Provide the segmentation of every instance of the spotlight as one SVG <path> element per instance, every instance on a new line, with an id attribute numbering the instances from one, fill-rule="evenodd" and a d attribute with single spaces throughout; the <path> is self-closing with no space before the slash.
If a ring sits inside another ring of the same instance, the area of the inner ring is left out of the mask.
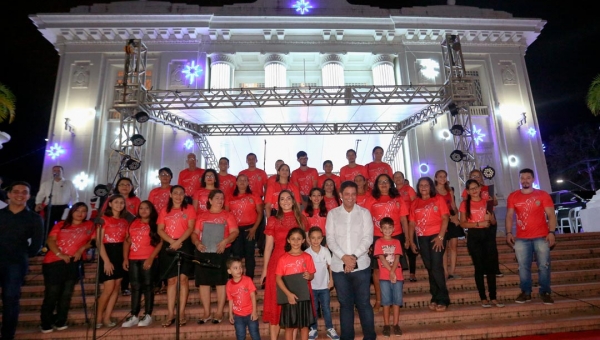
<path id="1" fill-rule="evenodd" d="M 495 169 L 488 165 L 482 169 L 482 173 L 484 178 L 490 180 L 495 176 Z"/>
<path id="2" fill-rule="evenodd" d="M 134 117 L 138 123 L 144 123 L 148 121 L 150 117 L 149 116 L 146 112 L 142 111 L 138 111 L 134 116 Z"/>
<path id="3" fill-rule="evenodd" d="M 459 124 L 452 126 L 450 130 L 450 133 L 455 136 L 460 136 L 464 134 L 464 129 L 462 125 L 457 125 Z"/>
<path id="4" fill-rule="evenodd" d="M 429 172 L 430 169 L 428 165 L 429 164 L 423 163 L 419 165 L 419 171 L 421 174 L 425 174 Z"/>
<path id="5" fill-rule="evenodd" d="M 459 113 L 459 109 L 455 103 L 453 102 L 447 106 L 447 108 L 450 112 L 451 116 L 455 116 Z"/>
<path id="6" fill-rule="evenodd" d="M 452 44 L 452 49 L 455 51 L 459 51 L 461 50 L 461 46 L 460 42 L 456 41 L 455 40 Z"/>
<path id="7" fill-rule="evenodd" d="M 125 165 L 127 168 L 128 169 L 132 171 L 138 170 L 141 166 L 141 162 L 137 160 L 131 158 L 126 161 Z"/>
<path id="8" fill-rule="evenodd" d="M 134 134 L 130 139 L 130 140 L 134 146 L 140 146 L 144 145 L 146 141 L 143 136 L 139 134 Z"/>
<path id="9" fill-rule="evenodd" d="M 100 197 L 107 197 L 110 191 L 107 185 L 102 184 L 98 184 L 94 189 L 94 195 Z"/>
<path id="10" fill-rule="evenodd" d="M 509 155 L 508 158 L 508 162 L 511 167 L 514 167 L 518 165 L 518 158 L 514 155 Z"/>
<path id="11" fill-rule="evenodd" d="M 455 162 L 459 162 L 463 160 L 466 156 L 462 151 L 458 150 L 454 150 L 450 155 L 451 160 Z"/>

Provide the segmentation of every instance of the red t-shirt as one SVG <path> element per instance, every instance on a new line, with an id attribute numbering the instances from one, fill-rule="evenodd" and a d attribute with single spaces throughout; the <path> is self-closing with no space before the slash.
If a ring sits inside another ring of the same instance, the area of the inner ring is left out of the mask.
<path id="1" fill-rule="evenodd" d="M 198 201 L 197 213 L 208 211 L 207 205 L 208 201 L 208 198 L 210 193 L 213 189 L 200 188 L 194 193 L 193 198 L 193 199 Z M 225 193 L 224 198 L 224 203 L 223 207 L 224 209 L 229 206 L 228 196 Z"/>
<path id="2" fill-rule="evenodd" d="M 116 218 L 108 216 L 104 216 L 103 218 L 105 222 L 104 229 L 104 234 L 103 243 L 120 243 L 124 242 L 128 228 L 128 222 L 123 218 Z"/>
<path id="3" fill-rule="evenodd" d="M 174 208 L 169 212 L 167 214 L 166 208 L 159 213 L 159 217 L 156 224 L 163 224 L 165 233 L 174 240 L 178 239 L 187 231 L 188 227 L 188 220 L 196 220 L 196 213 L 193 206 L 189 205 L 184 209 L 178 209 Z"/>
<path id="4" fill-rule="evenodd" d="M 326 236 L 326 228 L 325 230 L 326 222 L 326 218 L 328 217 L 324 217 L 320 216 L 318 211 L 313 211 L 313 216 L 311 217 L 305 212 L 307 211 L 303 211 L 303 215 L 306 216 L 307 221 L 308 219 L 308 223 L 306 226 L 306 230 L 304 230 L 308 233 L 309 229 L 314 226 L 320 227 L 322 231 L 323 236 Z M 308 238 L 308 234 L 307 235 Z"/>
<path id="5" fill-rule="evenodd" d="M 129 227 L 129 235 L 131 243 L 129 253 L 129 260 L 145 260 L 149 258 L 154 250 L 155 250 L 155 246 L 151 245 L 150 231 L 150 227 L 148 223 L 144 223 L 139 219 L 135 219 Z"/>
<path id="6" fill-rule="evenodd" d="M 272 176 L 268 177 L 267 184 L 267 189 L 268 187 L 268 186 L 276 182 L 277 175 L 270 175 Z"/>
<path id="7" fill-rule="evenodd" d="M 426 200 L 418 198 L 412 202 L 410 211 L 409 220 L 415 222 L 415 232 L 417 236 L 429 236 L 440 233 L 442 221 L 442 215 L 449 215 L 449 211 L 446 203 L 440 195 L 437 195 Z"/>
<path id="8" fill-rule="evenodd" d="M 64 221 L 59 221 L 52 229 L 48 236 L 56 236 L 56 243 L 59 249 L 60 253 L 73 257 L 77 251 L 95 237 L 94 224 L 90 221 L 84 221 L 80 224 L 76 225 L 71 225 L 63 229 Z M 46 253 L 43 262 L 45 264 L 59 261 L 63 261 L 56 254 L 51 251 Z"/>
<path id="9" fill-rule="evenodd" d="M 314 187 L 314 183 L 318 181 L 319 176 L 317 170 L 313 168 L 308 167 L 306 171 L 299 168 L 293 171 L 291 175 L 292 177 L 292 183 L 298 186 L 301 195 L 306 195 L 307 197 L 310 193 L 310 190 Z"/>
<path id="10" fill-rule="evenodd" d="M 233 302 L 233 314 L 240 316 L 247 316 L 251 314 L 253 309 L 251 294 L 257 290 L 251 278 L 243 274 L 239 282 L 235 282 L 232 278 L 226 284 L 226 289 L 227 299 Z"/>
<path id="11" fill-rule="evenodd" d="M 368 193 L 364 193 L 366 194 L 359 195 L 357 194 L 356 200 L 356 204 L 364 208 L 366 208 L 366 206 L 367 202 L 373 197 Z"/>
<path id="12" fill-rule="evenodd" d="M 184 187 L 185 193 L 188 196 L 192 196 L 200 187 L 200 182 L 201 178 L 205 171 L 205 169 L 197 168 L 193 171 L 188 170 L 190 169 L 185 169 L 180 172 L 178 178 L 178 185 Z"/>
<path id="13" fill-rule="evenodd" d="M 297 202 L 301 202 L 301 198 L 299 188 L 292 183 L 288 183 L 283 185 L 277 182 L 267 187 L 267 191 L 265 197 L 265 204 L 270 203 L 274 209 L 278 209 L 278 201 L 279 195 L 282 190 L 288 190 L 292 192 L 296 201 Z"/>
<path id="14" fill-rule="evenodd" d="M 226 198 L 227 197 L 231 197 L 236 186 L 236 177 L 230 174 L 224 175 L 220 175 L 219 173 L 219 189 L 224 192 Z"/>
<path id="15" fill-rule="evenodd" d="M 303 252 L 298 255 L 292 255 L 287 252 L 281 256 L 277 264 L 276 270 L 275 274 L 281 276 L 291 275 L 301 273 L 307 272 L 313 274 L 316 272 L 316 269 L 311 255 L 307 253 Z"/>
<path id="16" fill-rule="evenodd" d="M 267 184 L 267 179 L 268 177 L 265 171 L 259 168 L 252 170 L 246 169 L 241 171 L 239 174 L 243 174 L 247 176 L 249 182 L 249 186 L 253 194 L 258 196 L 262 198 L 265 194 L 264 189 Z"/>
<path id="17" fill-rule="evenodd" d="M 367 181 L 369 177 L 368 172 L 366 166 L 356 164 L 355 168 L 348 165 L 344 166 L 340 169 L 340 178 L 342 182 L 347 181 L 354 181 L 355 177 L 360 174 L 361 175 L 362 175 Z"/>
<path id="18" fill-rule="evenodd" d="M 446 203 L 448 207 L 448 210 L 451 211 L 452 207 L 452 202 L 454 201 L 454 197 L 451 191 L 449 191 L 444 195 L 443 195 L 439 193 L 437 195 L 442 197 Z"/>
<path id="19" fill-rule="evenodd" d="M 125 206 L 126 210 L 135 216 L 138 212 L 139 205 L 141 204 L 141 200 L 136 196 L 132 197 L 125 197 Z M 108 206 L 108 200 L 106 200 L 103 206 L 103 209 L 106 210 Z"/>
<path id="20" fill-rule="evenodd" d="M 378 176 L 382 174 L 386 174 L 392 178 L 393 178 L 393 171 L 390 165 L 384 162 L 372 162 L 366 165 L 368 175 L 367 179 L 370 187 L 369 188 L 373 189 L 375 181 Z"/>
<path id="21" fill-rule="evenodd" d="M 202 232 L 204 227 L 204 223 L 225 224 L 224 233 L 223 239 L 227 238 L 233 229 L 239 229 L 234 215 L 229 212 L 223 209 L 220 213 L 212 213 L 209 211 L 203 212 L 198 214 L 196 221 L 195 228 L 195 232 L 198 236 L 201 242 L 202 240 Z M 228 243 L 226 247 L 230 247 L 232 243 Z"/>
<path id="22" fill-rule="evenodd" d="M 489 192 L 489 187 L 484 185 L 485 186 L 481 186 L 481 191 L 480 195 L 483 200 L 485 201 L 489 200 L 490 197 Z M 463 191 L 461 195 L 462 199 L 467 199 L 465 198 L 469 195 L 468 194 L 466 190 L 467 189 L 463 189 Z"/>
<path id="23" fill-rule="evenodd" d="M 546 237 L 549 231 L 548 224 L 546 221 L 545 208 L 552 208 L 554 211 L 554 205 L 551 197 L 547 192 L 540 190 L 534 189 L 532 193 L 528 194 L 524 194 L 519 190 L 515 191 L 508 196 L 507 203 L 507 208 L 515 211 L 517 220 L 516 223 L 516 237 L 529 239 L 532 238 Z"/>
<path id="24" fill-rule="evenodd" d="M 480 222 L 485 220 L 486 213 L 487 209 L 487 202 L 482 199 L 480 201 L 476 201 L 470 200 L 470 209 L 471 217 L 466 218 L 467 222 Z M 466 205 L 466 201 L 462 201 L 459 208 L 459 212 L 466 215 L 467 210 Z"/>
<path id="25" fill-rule="evenodd" d="M 167 207 L 170 196 L 171 185 L 169 188 L 164 189 L 160 187 L 152 189 L 149 194 L 148 199 L 155 207 L 159 213 L 162 209 Z"/>
<path id="26" fill-rule="evenodd" d="M 327 175 L 323 174 L 318 177 L 318 182 L 317 187 L 319 188 L 323 188 L 323 185 L 326 179 L 331 179 L 334 181 L 336 189 L 339 191 L 341 185 L 341 181 L 340 176 L 333 174 L 329 177 Z"/>
<path id="27" fill-rule="evenodd" d="M 382 237 L 383 235 L 380 229 L 380 222 L 382 218 L 389 217 L 393 219 L 394 223 L 394 231 L 392 237 L 403 233 L 401 222 L 401 217 L 410 215 L 409 214 L 408 206 L 403 201 L 401 197 L 392 198 L 388 195 L 381 195 L 378 200 L 371 196 L 364 207 L 370 211 L 374 224 L 374 236 Z"/>
<path id="28" fill-rule="evenodd" d="M 410 206 L 412 201 L 416 198 L 416 193 L 414 189 L 411 186 L 407 185 L 403 185 L 402 187 L 398 188 L 397 189 L 403 200 L 408 206 Z"/>
<path id="29" fill-rule="evenodd" d="M 399 240 L 394 238 L 386 241 L 383 237 L 376 240 L 374 247 L 374 254 L 377 258 L 379 263 L 380 275 L 380 280 L 390 280 L 390 271 L 384 267 L 380 258 L 379 259 L 379 255 L 384 255 L 386 259 L 390 266 L 392 266 L 395 259 L 395 255 L 402 255 L 402 248 Z M 396 278 L 398 281 L 402 281 L 403 279 L 401 263 L 399 262 L 395 270 Z"/>
<path id="30" fill-rule="evenodd" d="M 236 220 L 238 226 L 243 226 L 254 225 L 258 216 L 257 207 L 258 205 L 262 204 L 262 200 L 254 194 L 246 194 L 241 194 L 232 197 L 229 203 L 230 211 L 234 216 Z"/>
<path id="31" fill-rule="evenodd" d="M 336 208 L 336 207 L 340 206 L 340 201 L 338 198 L 334 197 L 330 197 L 324 196 L 323 199 L 325 202 L 326 208 L 328 212 L 332 209 Z"/>

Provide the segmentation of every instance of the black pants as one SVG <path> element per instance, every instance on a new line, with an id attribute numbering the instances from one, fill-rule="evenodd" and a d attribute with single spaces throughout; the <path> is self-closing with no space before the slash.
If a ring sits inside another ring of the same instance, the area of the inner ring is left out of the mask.
<path id="1" fill-rule="evenodd" d="M 479 295 L 481 300 L 487 300 L 484 282 L 484 274 L 486 274 L 490 300 L 496 300 L 496 270 L 498 266 L 498 261 L 497 252 L 494 257 L 494 250 L 496 243 L 495 231 L 492 231 L 491 228 L 485 228 L 481 229 L 469 229 L 467 240 L 467 247 L 475 268 L 475 280 Z"/>
<path id="2" fill-rule="evenodd" d="M 496 242 L 497 224 L 494 225 L 490 225 L 489 230 L 490 237 L 493 239 L 489 240 L 494 242 L 490 243 L 489 251 L 491 252 L 490 256 L 494 257 L 496 260 L 496 264 L 494 270 L 494 274 L 500 274 L 501 272 L 499 267 L 498 254 L 497 244 Z"/>
<path id="3" fill-rule="evenodd" d="M 245 259 L 245 268 L 246 270 L 245 275 L 253 279 L 255 270 L 255 240 L 247 240 L 248 230 L 252 228 L 253 225 L 248 225 L 239 227 L 239 235 L 232 244 L 232 252 L 233 256 Z"/>
<path id="4" fill-rule="evenodd" d="M 434 243 L 432 241 L 439 235 L 435 234 L 430 236 L 418 236 L 418 242 L 423 263 L 427 270 L 429 280 L 431 297 L 431 302 L 434 302 L 440 305 L 444 305 L 448 306 L 450 302 L 448 290 L 447 288 L 443 265 L 444 249 L 440 251 L 435 251 L 433 248 Z M 445 246 L 445 240 L 444 242 L 444 248 Z"/>
<path id="5" fill-rule="evenodd" d="M 41 309 L 41 325 L 43 329 L 51 329 L 52 325 L 61 326 L 66 325 L 69 308 L 75 285 L 78 281 L 78 269 L 79 262 L 71 262 L 67 264 L 62 260 L 51 263 L 42 265 L 45 289 L 44 294 L 44 298 Z M 56 309 L 56 314 L 53 313 Z"/>
<path id="6" fill-rule="evenodd" d="M 144 260 L 129 260 L 129 278 L 131 286 L 131 315 L 138 316 L 141 308 L 141 295 L 144 294 L 145 314 L 147 315 L 151 315 L 153 311 L 154 300 L 153 283 L 155 279 L 156 263 L 154 261 L 151 268 L 147 270 L 143 269 Z"/>

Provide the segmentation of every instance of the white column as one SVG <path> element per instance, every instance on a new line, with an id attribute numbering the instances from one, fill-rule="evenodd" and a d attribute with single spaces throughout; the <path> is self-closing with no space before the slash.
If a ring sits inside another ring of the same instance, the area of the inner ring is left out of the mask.
<path id="1" fill-rule="evenodd" d="M 229 55 L 221 54 L 212 54 L 210 58 L 211 58 L 210 70 L 210 88 L 215 89 L 224 89 L 233 88 L 232 83 L 233 76 L 234 70 L 234 64 L 232 59 Z"/>
<path id="2" fill-rule="evenodd" d="M 278 54 L 272 54 L 267 56 L 264 66 L 265 74 L 265 88 L 276 87 L 287 87 L 287 66 L 285 60 L 285 56 Z"/>
<path id="3" fill-rule="evenodd" d="M 394 73 L 393 56 L 389 55 L 377 55 L 374 63 L 372 67 L 373 83 L 374 86 L 391 86 L 396 85 L 395 80 Z"/>
<path id="4" fill-rule="evenodd" d="M 322 86 L 345 86 L 344 73 L 344 66 L 342 61 L 341 56 L 334 54 L 329 54 L 331 55 L 326 55 L 322 63 Z"/>

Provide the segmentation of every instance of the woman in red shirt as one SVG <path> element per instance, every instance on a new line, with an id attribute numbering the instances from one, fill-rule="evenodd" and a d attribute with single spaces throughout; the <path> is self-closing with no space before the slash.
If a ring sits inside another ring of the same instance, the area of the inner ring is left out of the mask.
<path id="1" fill-rule="evenodd" d="M 218 189 L 220 185 L 218 173 L 213 169 L 207 169 L 204 173 L 201 178 L 201 182 L 200 187 L 193 195 L 193 204 L 194 208 L 198 214 L 203 212 L 208 211 L 207 205 L 209 193 L 213 190 Z M 228 203 L 229 202 L 225 201 L 224 209 L 228 210 Z"/>
<path id="2" fill-rule="evenodd" d="M 269 323 L 270 335 L 271 340 L 277 340 L 280 329 L 279 323 L 280 319 L 281 306 L 277 304 L 276 284 L 275 275 L 277 264 L 279 260 L 285 253 L 284 247 L 287 243 L 286 238 L 289 231 L 295 227 L 299 227 L 305 230 L 308 224 L 306 217 L 302 215 L 297 202 L 293 194 L 288 190 L 284 190 L 279 193 L 278 204 L 280 208 L 275 216 L 272 216 L 268 219 L 265 231 L 266 240 L 263 271 L 260 280 L 261 283 L 266 278 L 263 308 L 263 321 Z"/>
<path id="3" fill-rule="evenodd" d="M 448 279 L 452 279 L 456 277 L 455 272 L 457 257 L 457 252 L 458 238 L 465 236 L 464 230 L 459 226 L 458 209 L 455 203 L 454 190 L 451 188 L 447 179 L 447 172 L 444 170 L 437 170 L 434 176 L 437 194 L 443 197 L 448 207 L 450 215 L 446 236 L 446 256 L 444 256 L 444 267 L 445 277 Z"/>
<path id="4" fill-rule="evenodd" d="M 149 201 L 142 201 L 139 207 L 136 218 L 130 226 L 124 244 L 124 258 L 123 267 L 129 274 L 132 294 L 131 295 L 131 316 L 123 323 L 122 327 L 143 326 L 147 326 L 151 324 L 154 301 L 153 284 L 155 273 L 157 266 L 153 263 L 162 247 L 162 240 L 157 232 L 157 225 L 158 213 L 153 204 Z M 141 296 L 142 292 L 144 294 L 145 310 L 145 315 L 140 319 L 138 317 L 140 310 Z"/>
<path id="5" fill-rule="evenodd" d="M 290 167 L 286 164 L 280 164 L 275 181 L 267 185 L 267 190 L 265 196 L 265 205 L 266 217 L 268 218 L 275 215 L 278 208 L 278 199 L 279 195 L 283 190 L 287 190 L 291 192 L 296 202 L 302 202 L 299 189 L 297 186 L 290 182 L 291 177 L 290 174 Z M 301 206 L 297 203 L 299 210 Z"/>
<path id="6" fill-rule="evenodd" d="M 101 269 L 99 281 L 104 283 L 104 288 L 102 293 L 98 300 L 97 319 L 96 327 L 101 328 L 102 326 L 113 327 L 117 324 L 111 321 L 110 318 L 118 297 L 121 286 L 121 282 L 125 274 L 122 266 L 123 260 L 123 244 L 128 228 L 129 222 L 123 217 L 126 213 L 125 206 L 126 199 L 121 195 L 114 195 L 109 198 L 107 207 L 103 218 L 105 222 L 103 227 L 100 232 L 100 260 L 99 265 Z"/>
<path id="7" fill-rule="evenodd" d="M 264 205 L 260 197 L 253 194 L 249 186 L 249 181 L 247 175 L 239 174 L 236 180 L 236 187 L 233 192 L 230 202 L 230 212 L 235 216 L 238 227 L 239 234 L 232 245 L 232 251 L 233 257 L 245 258 L 245 275 L 253 279 L 255 267 L 255 240 L 256 232 L 262 220 L 264 212 Z"/>
<path id="8" fill-rule="evenodd" d="M 193 207 L 189 205 L 185 199 L 185 189 L 179 185 L 174 185 L 171 189 L 171 195 L 166 208 L 161 211 L 157 222 L 158 233 L 163 241 L 162 249 L 159 253 L 159 263 L 160 277 L 167 280 L 167 302 L 168 312 L 166 321 L 161 326 L 168 327 L 175 322 L 175 306 L 177 287 L 177 267 L 175 255 L 166 251 L 168 248 L 189 254 L 193 253 L 193 244 L 191 243 L 190 236 L 193 232 L 196 218 L 196 213 Z M 194 274 L 194 264 L 188 260 L 183 260 L 181 266 L 180 283 L 179 309 L 181 320 L 179 320 L 180 325 L 185 325 L 185 309 L 187 301 L 189 288 L 188 277 Z"/>
<path id="9" fill-rule="evenodd" d="M 162 167 L 158 172 L 160 183 L 160 187 L 155 188 L 151 190 L 148 196 L 148 200 L 154 205 L 156 211 L 159 212 L 167 206 L 170 196 L 171 182 L 173 175 L 171 169 L 167 167 Z"/>
<path id="10" fill-rule="evenodd" d="M 69 308 L 75 285 L 79 278 L 78 268 L 81 262 L 81 258 L 86 249 L 91 248 L 91 242 L 95 237 L 94 226 L 92 222 L 86 220 L 88 209 L 87 205 L 82 202 L 74 203 L 69 211 L 66 220 L 58 222 L 52 229 L 48 236 L 47 244 L 50 251 L 45 255 L 42 266 L 45 287 L 44 298 L 41 308 L 41 327 L 42 333 L 48 333 L 53 331 L 53 327 L 60 331 L 67 328 L 67 319 Z M 53 314 L 56 308 L 56 315 Z"/>
<path id="11" fill-rule="evenodd" d="M 410 209 L 411 204 L 414 199 L 416 199 L 416 192 L 410 185 L 406 184 L 404 174 L 397 170 L 394 174 L 393 179 L 397 190 L 405 204 Z M 411 247 L 406 247 L 408 248 L 403 249 L 408 258 L 409 272 L 410 273 L 409 280 L 411 282 L 416 282 L 416 259 L 418 254 L 412 252 Z M 411 240 L 412 243 L 415 240 Z M 402 268 L 405 270 L 408 268 Z"/>
<path id="12" fill-rule="evenodd" d="M 135 194 L 135 188 L 131 179 L 126 177 L 121 177 L 117 182 L 113 191 L 113 194 L 117 194 L 121 195 L 125 198 L 126 210 L 134 216 L 137 214 L 138 208 L 141 201 Z"/>
<path id="13" fill-rule="evenodd" d="M 304 209 L 303 214 L 307 218 L 308 224 L 306 227 L 307 231 L 312 227 L 316 226 L 320 228 L 324 237 L 323 238 L 322 245 L 325 246 L 325 231 L 326 219 L 328 211 L 324 199 L 324 193 L 322 189 L 318 188 L 313 188 L 310 192 L 309 198 L 310 204 Z"/>
<path id="14" fill-rule="evenodd" d="M 419 252 L 428 273 L 430 286 L 431 297 L 429 309 L 441 312 L 445 311 L 450 302 L 444 274 L 443 264 L 445 236 L 449 219 L 449 212 L 447 204 L 441 196 L 436 194 L 435 185 L 432 179 L 428 177 L 423 177 L 418 180 L 417 185 L 417 198 L 412 202 L 409 217 L 409 239 L 413 240 L 416 233 L 417 243 L 411 243 L 412 252 Z"/>
<path id="15" fill-rule="evenodd" d="M 238 227 L 235 217 L 228 211 L 224 210 L 224 203 L 225 199 L 224 194 L 221 190 L 215 189 L 209 193 L 207 205 L 208 211 L 204 212 L 198 214 L 195 225 L 195 230 L 191 237 L 192 242 L 196 248 L 195 253 L 196 258 L 202 262 L 216 264 L 220 266 L 219 268 L 206 267 L 201 264 L 196 266 L 195 271 L 195 284 L 199 289 L 200 299 L 202 303 L 204 313 L 202 318 L 198 320 L 198 324 L 208 323 L 210 320 L 214 325 L 222 322 L 226 296 L 225 286 L 228 279 L 226 261 L 229 257 L 231 244 L 239 234 Z M 203 237 L 204 233 L 209 234 L 208 228 L 218 228 L 223 227 L 223 237 L 216 245 L 207 243 L 213 241 Z M 216 286 L 217 294 L 217 309 L 215 314 L 211 317 L 210 310 L 210 286 Z"/>
<path id="16" fill-rule="evenodd" d="M 362 207 L 365 207 L 368 200 L 371 196 L 369 192 L 367 180 L 366 179 L 363 175 L 359 174 L 354 179 L 354 181 L 357 185 L 357 193 L 356 204 Z"/>
<path id="17" fill-rule="evenodd" d="M 324 199 L 327 211 L 329 211 L 334 208 L 340 206 L 340 199 L 335 183 L 333 179 L 326 179 L 323 184 L 324 197 L 322 198 Z"/>
<path id="18" fill-rule="evenodd" d="M 499 303 L 496 299 L 496 280 L 497 256 L 491 251 L 496 243 L 496 234 L 491 232 L 490 226 L 496 223 L 494 213 L 487 210 L 487 201 L 481 198 L 481 185 L 476 179 L 470 179 L 466 181 L 467 198 L 460 204 L 460 221 L 461 227 L 468 229 L 467 247 L 475 268 L 475 281 L 483 308 L 488 308 L 494 305 L 498 307 L 504 307 L 504 304 Z M 489 293 L 489 301 L 486 295 L 484 280 L 484 273 L 487 277 L 487 281 Z"/>

